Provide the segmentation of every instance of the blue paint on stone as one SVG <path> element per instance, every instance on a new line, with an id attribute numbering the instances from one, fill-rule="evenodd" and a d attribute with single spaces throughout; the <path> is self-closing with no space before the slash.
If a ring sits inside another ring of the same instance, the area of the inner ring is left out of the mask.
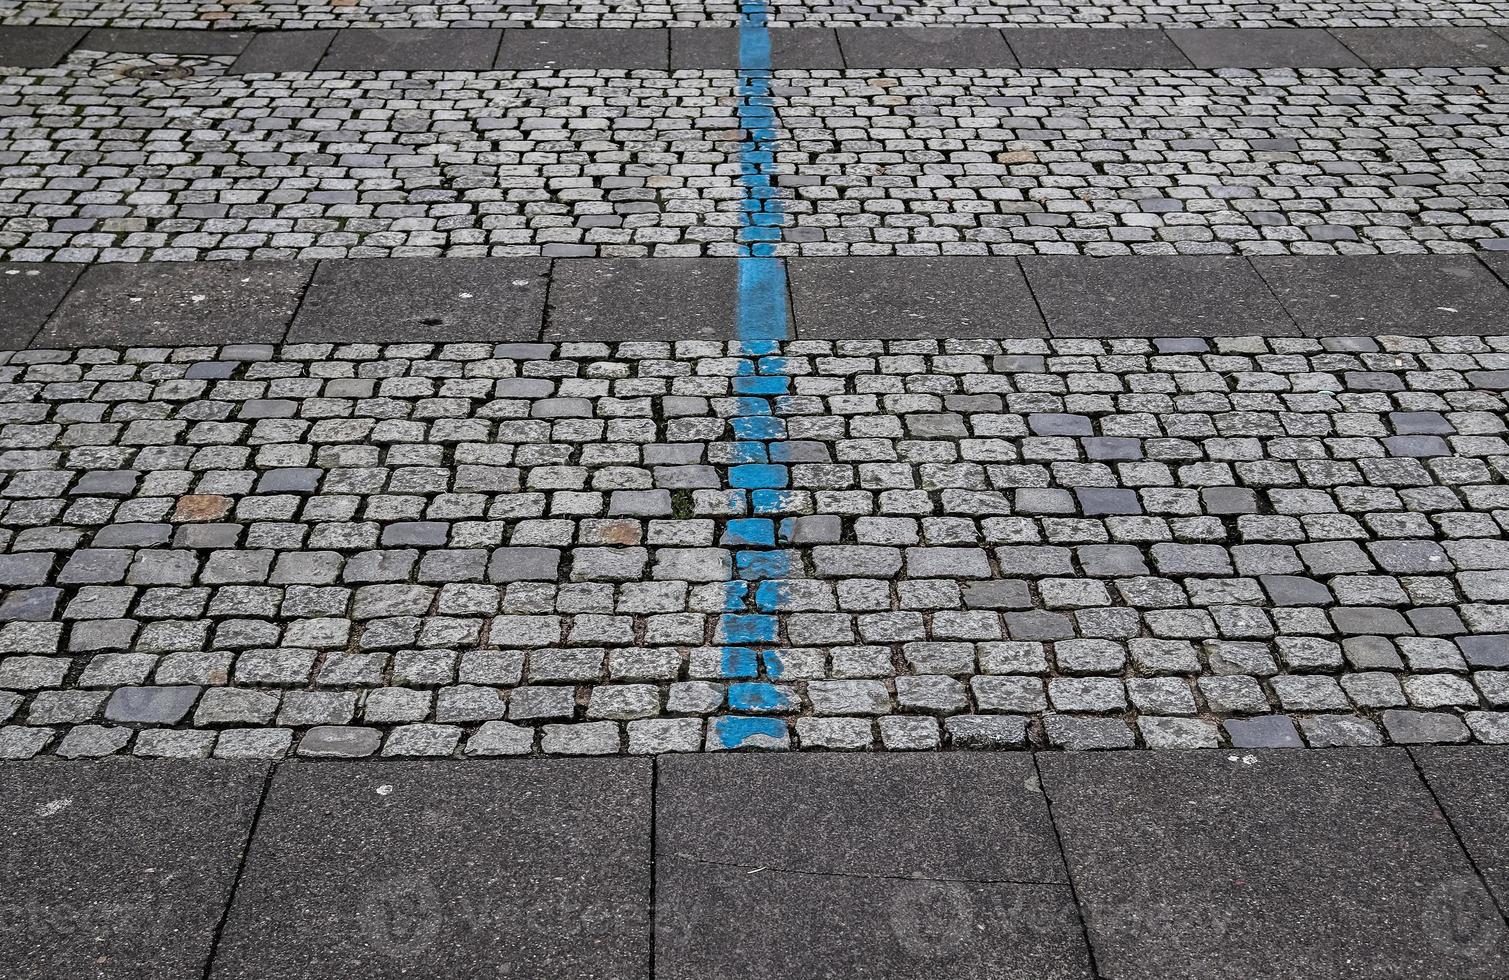
<path id="1" fill-rule="evenodd" d="M 765 738 L 779 741 L 787 738 L 786 723 L 779 718 L 765 717 L 727 716 L 713 719 L 708 737 L 724 749 L 737 748 L 759 738 Z"/>
<path id="2" fill-rule="evenodd" d="M 790 591 L 787 579 L 774 578 L 760 581 L 755 594 L 755 607 L 762 612 L 774 612 L 784 609 L 788 604 Z"/>
<path id="3" fill-rule="evenodd" d="M 739 464 L 744 463 L 763 463 L 769 460 L 767 445 L 763 442 L 743 441 L 730 444 L 730 448 L 728 452 L 728 462 Z"/>
<path id="4" fill-rule="evenodd" d="M 720 617 L 717 629 L 717 636 L 721 642 L 732 644 L 771 644 L 777 641 L 779 619 L 775 616 L 749 613 L 725 613 Z"/>
<path id="5" fill-rule="evenodd" d="M 767 514 L 799 513 L 807 509 L 805 495 L 791 491 L 768 489 L 758 489 L 751 493 L 751 506 L 756 513 Z"/>
<path id="6" fill-rule="evenodd" d="M 728 692 L 728 703 L 730 710 L 737 712 L 783 712 L 791 710 L 791 703 L 787 693 L 769 682 L 741 682 L 730 685 Z"/>
<path id="7" fill-rule="evenodd" d="M 758 376 L 740 377 L 736 376 L 733 380 L 733 391 L 738 394 L 784 395 L 789 391 L 790 379 L 784 376 Z"/>
<path id="8" fill-rule="evenodd" d="M 759 656 L 757 651 L 747 647 L 727 646 L 720 649 L 720 676 L 733 679 L 752 678 L 757 677 L 759 672 Z"/>
<path id="9" fill-rule="evenodd" d="M 738 122 L 743 134 L 738 154 L 739 179 L 745 195 L 739 207 L 738 291 L 735 336 L 731 399 L 719 403 L 729 419 L 733 440 L 727 456 L 729 488 L 761 494 L 789 486 L 789 468 L 771 462 L 770 444 L 786 438 L 787 426 L 776 414 L 776 400 L 791 395 L 791 362 L 779 356 L 782 342 L 789 335 L 788 286 L 784 263 L 774 256 L 785 222 L 784 207 L 774 174 L 778 123 L 771 95 L 771 57 L 767 0 L 740 0 L 739 67 L 736 85 Z M 765 580 L 790 574 L 794 563 L 787 553 L 767 550 L 740 550 L 733 555 L 739 580 L 761 580 L 759 613 L 749 612 L 751 595 L 746 581 L 725 582 L 725 605 L 716 630 L 723 676 L 742 680 L 728 687 L 728 710 L 752 714 L 791 710 L 788 695 L 767 681 L 758 680 L 761 659 L 772 672 L 780 669 L 782 659 L 770 648 L 777 644 L 782 590 Z M 753 741 L 787 743 L 786 724 L 779 719 L 733 715 L 712 719 L 707 741 L 723 748 L 737 748 Z M 776 544 L 774 521 L 764 518 L 735 518 L 725 524 L 720 544 L 733 548 L 772 549 Z"/>
<path id="10" fill-rule="evenodd" d="M 735 553 L 735 566 L 738 577 L 747 581 L 794 578 L 793 571 L 799 569 L 799 563 L 791 553 L 779 551 L 744 551 Z"/>
<path id="11" fill-rule="evenodd" d="M 767 417 L 736 417 L 729 420 L 736 439 L 745 440 L 771 440 L 784 438 L 786 431 L 785 421 L 780 418 Z"/>
<path id="12" fill-rule="evenodd" d="M 775 543 L 775 525 L 771 520 L 756 518 L 730 520 L 725 527 L 721 543 L 726 546 L 756 546 L 773 547 Z"/>
<path id="13" fill-rule="evenodd" d="M 723 583 L 724 595 L 723 612 L 737 612 L 746 608 L 749 596 L 749 588 L 746 582 L 739 581 L 728 581 Z"/>
<path id="14" fill-rule="evenodd" d="M 729 471 L 729 482 L 732 487 L 743 489 L 765 489 L 786 487 L 789 482 L 789 472 L 787 466 L 774 464 L 744 464 L 731 467 Z"/>
<path id="15" fill-rule="evenodd" d="M 735 397 L 729 407 L 734 418 L 763 418 L 773 415 L 773 410 L 769 398 L 746 396 Z"/>

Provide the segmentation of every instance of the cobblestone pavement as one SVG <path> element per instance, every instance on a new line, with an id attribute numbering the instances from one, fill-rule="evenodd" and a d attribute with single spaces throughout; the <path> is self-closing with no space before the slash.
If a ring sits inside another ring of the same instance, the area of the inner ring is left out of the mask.
<path id="1" fill-rule="evenodd" d="M 945 0 L 903 0 L 886 3 L 861 3 L 845 0 L 775 0 L 770 3 L 771 26 L 981 25 L 986 26 L 1082 25 L 1087 26 L 1273 27 L 1465 26 L 1509 24 L 1509 4 L 1499 0 L 1400 0 L 1297 2 L 1170 2 L 1166 0 L 1088 0 L 1071 3 L 1037 3 L 1026 0 L 962 3 Z M 248 28 L 486 26 L 593 27 L 728 26 L 737 23 L 737 2 L 613 0 L 595 3 L 559 4 L 489 0 L 427 4 L 404 2 L 374 3 L 286 0 L 253 3 L 134 0 L 16 0 L 0 19 L 9 24 L 179 28 Z"/>
<path id="2" fill-rule="evenodd" d="M 856 748 L 1338 745 L 1509 740 L 1509 444 L 1504 436 L 1509 338 L 844 342 L 178 348 L 10 353 L 0 370 L 0 750 L 4 756 L 547 753 L 651 752 L 729 747 Z"/>
<path id="3" fill-rule="evenodd" d="M 408 255 L 733 255 L 739 251 L 738 100 L 733 72 L 329 73 L 217 77 L 231 58 L 202 58 L 199 76 L 175 85 L 119 77 L 150 56 L 79 52 L 60 69 L 0 72 L 0 259 L 106 261 Z M 783 71 L 773 81 L 775 169 L 782 192 L 780 255 L 917 254 L 1346 254 L 1465 251 L 1509 246 L 1509 194 L 1502 134 L 1509 76 L 1486 69 L 1194 71 L 997 70 Z"/>

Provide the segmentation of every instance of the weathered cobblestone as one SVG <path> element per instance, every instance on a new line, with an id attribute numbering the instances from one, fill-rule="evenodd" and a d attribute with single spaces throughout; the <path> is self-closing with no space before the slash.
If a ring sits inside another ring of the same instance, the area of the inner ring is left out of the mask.
<path id="1" fill-rule="evenodd" d="M 286 345 L 246 359 L 228 347 L 0 352 L 0 607 L 26 613 L 0 622 L 0 755 L 207 757 L 652 753 L 712 748 L 891 749 L 1331 746 L 1509 740 L 1509 597 L 1502 592 L 1509 456 L 1504 390 L 1474 380 L 1509 368 L 1509 338 L 786 342 L 764 350 L 709 342 L 536 345 Z M 734 486 L 751 455 L 791 443 L 816 447 L 774 490 Z M 750 376 L 779 380 L 773 419 L 787 442 L 753 441 L 741 391 Z M 1425 425 L 1441 443 L 1424 457 L 1389 440 Z M 476 553 L 466 572 L 425 573 L 459 553 Z M 508 481 L 482 485 L 471 465 L 511 470 Z M 1124 493 L 1128 506 L 1102 508 L 1086 489 Z M 534 411 L 545 400 L 571 400 L 571 413 Z M 299 470 L 297 488 L 268 475 Z M 708 486 L 683 487 L 686 465 Z"/>
<path id="2" fill-rule="evenodd" d="M 729 26 L 737 23 L 736 3 L 668 0 L 657 2 L 534 3 L 521 0 L 477 0 L 388 5 L 332 4 L 325 0 L 270 0 L 256 3 L 215 0 L 23 0 L 6 11 L 4 23 L 169 28 L 455 27 L 464 26 L 604 27 Z M 775 0 L 770 5 L 771 26 L 832 26 L 945 25 L 951 26 L 1144 25 L 1259 27 L 1282 26 L 1435 26 L 1509 23 L 1509 8 L 1499 0 L 1374 0 L 1365 3 L 1331 0 L 1309 4 L 1215 0 L 1173 3 L 1168 0 L 1093 0 L 1072 4 L 1047 5 L 1020 0 L 961 2 L 954 0 L 891 0 L 885 3 L 861 3 L 856 0 Z"/>
<path id="3" fill-rule="evenodd" d="M 228 59 L 205 59 L 188 86 L 119 78 L 135 57 L 79 51 L 56 70 L 0 69 L 0 260 L 110 261 L 452 255 L 732 256 L 740 251 L 739 98 L 733 71 L 316 73 L 254 78 L 222 75 Z M 1509 77 L 1492 68 L 1392 70 L 998 70 L 778 71 L 772 82 L 773 148 L 782 230 L 774 255 L 1265 254 L 1445 253 L 1509 247 L 1509 178 L 1497 141 L 1508 106 Z M 1394 457 L 1430 458 L 1445 442 L 1433 411 L 1403 408 L 1385 444 Z M 1137 515 L 1125 488 L 1086 486 L 1069 496 L 1047 491 L 1033 504 L 1102 516 Z M 519 381 L 532 420 L 578 419 L 591 403 L 579 393 L 534 397 L 531 378 Z M 603 486 L 621 495 L 608 517 L 642 517 L 667 501 L 651 487 Z M 307 493 L 312 470 L 296 460 L 258 474 L 267 492 Z M 486 493 L 514 477 L 510 467 L 476 460 L 455 490 Z M 1250 488 L 1207 488 L 1209 514 L 1251 514 Z M 286 418 L 289 398 L 249 399 L 231 425 Z M 955 412 L 915 413 L 912 435 L 939 439 L 959 425 Z M 1075 438 L 1076 413 L 1038 413 L 1031 436 Z M 667 453 L 662 462 L 687 481 L 659 489 L 708 489 L 710 471 Z M 1119 435 L 1099 435 L 1084 447 L 1088 459 L 1113 463 L 1132 447 Z M 90 479 L 100 495 L 130 493 L 132 477 L 102 462 Z M 81 563 L 76 574 L 114 581 L 110 555 Z M 150 436 L 163 420 L 134 419 L 130 434 Z M 562 466 L 546 488 L 566 488 L 579 474 Z M 461 553 L 433 564 L 433 576 L 472 559 Z M 983 460 L 1004 431 L 970 443 Z M 387 533 L 424 537 L 425 521 Z M 232 368 L 206 364 L 201 381 Z M 365 397 L 360 387 L 331 398 Z M 822 450 L 795 440 L 796 453 Z"/>

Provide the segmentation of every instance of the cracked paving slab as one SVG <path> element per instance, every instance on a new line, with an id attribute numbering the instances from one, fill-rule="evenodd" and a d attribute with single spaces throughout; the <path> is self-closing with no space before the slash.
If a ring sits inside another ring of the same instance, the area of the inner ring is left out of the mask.
<path id="1" fill-rule="evenodd" d="M 1141 339 L 221 346 L 10 352 L 0 364 L 0 755 L 282 757 L 655 753 L 742 748 L 861 749 L 1331 746 L 1509 741 L 1509 553 L 1505 549 L 1509 339 L 1494 337 Z"/>

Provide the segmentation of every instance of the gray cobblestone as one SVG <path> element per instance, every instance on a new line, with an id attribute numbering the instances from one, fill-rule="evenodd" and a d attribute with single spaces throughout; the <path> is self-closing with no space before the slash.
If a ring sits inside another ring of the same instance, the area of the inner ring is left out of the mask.
<path id="1" fill-rule="evenodd" d="M 419 100 L 405 78 L 286 74 L 271 78 L 224 75 L 229 58 L 205 58 L 191 86 L 143 85 L 118 76 L 143 57 L 84 51 L 58 68 L 0 75 L 0 108 L 27 139 L 25 153 L 0 140 L 0 259 L 110 261 L 416 255 L 580 254 L 614 256 L 736 255 L 739 205 L 735 145 L 719 136 L 732 126 L 732 73 L 449 73 Z M 1503 114 L 1504 76 L 1493 68 L 1468 69 L 1192 71 L 1012 70 L 779 71 L 771 99 L 778 116 L 776 168 L 784 226 L 780 255 L 1001 254 L 1335 254 L 1465 252 L 1502 243 L 1509 234 L 1503 163 L 1477 137 Z M 1099 514 L 1138 513 L 1141 500 L 1127 488 L 1085 486 L 1064 494 L 1022 488 L 1023 503 L 1079 500 Z M 1453 433 L 1386 434 L 1377 438 L 1396 457 L 1448 456 Z M 319 468 L 292 464 L 257 473 L 261 493 L 311 494 Z M 655 465 L 656 488 L 616 488 L 615 493 L 714 485 L 717 473 L 705 464 Z M 529 400 L 535 421 L 574 420 L 591 399 L 568 394 Z M 1206 505 L 1222 514 L 1250 513 L 1249 488 L 1212 487 Z M 254 424 L 283 421 L 291 399 L 258 397 L 236 417 Z M 114 494 L 134 472 L 90 468 L 88 479 Z M 1429 408 L 1394 415 L 1407 430 L 1428 426 Z M 321 140 L 312 145 L 295 109 L 317 113 Z M 1134 448 L 1098 441 L 1086 449 L 1093 460 Z M 162 423 L 148 419 L 131 423 L 141 433 Z"/>
<path id="2" fill-rule="evenodd" d="M 1297 339 L 786 342 L 768 359 L 722 343 L 286 345 L 243 359 L 212 347 L 0 353 L 0 556 L 14 560 L 0 603 L 46 590 L 38 618 L 0 622 L 0 715 L 7 754 L 207 756 L 360 751 L 406 756 L 753 748 L 911 749 L 982 744 L 1069 747 L 1418 743 L 1506 739 L 1509 614 L 1493 578 L 1505 561 L 1505 391 L 1468 380 L 1509 363 L 1504 338 L 1377 338 L 1362 343 Z M 727 416 L 736 378 L 767 369 L 787 378 L 790 394 L 774 410 L 814 464 L 790 463 L 788 488 L 766 499 L 726 485 L 736 456 Z M 609 511 L 626 482 L 653 494 L 656 467 L 704 466 L 716 484 Z M 1391 469 L 1383 437 L 1442 425 L 1450 456 Z M 83 474 L 140 472 L 133 496 L 73 497 L 55 512 L 35 506 Z M 1136 491 L 1141 514 L 1089 513 L 1044 505 L 1088 487 Z M 965 443 L 1008 433 L 1025 451 L 1008 461 L 968 461 Z M 308 498 L 261 489 L 264 471 L 317 469 Z M 797 517 L 826 528 L 807 543 L 742 544 Z M 515 470 L 517 485 L 473 491 L 461 459 Z M 279 405 L 258 431 L 218 429 L 250 400 Z M 531 417 L 527 404 L 547 397 L 585 400 L 587 416 Z M 176 423 L 126 432 L 89 429 L 105 417 Z M 788 560 L 791 572 L 767 579 L 740 554 Z M 1077 435 L 1029 436 L 1050 415 Z M 327 429 L 330 397 L 349 398 L 339 428 Z M 1140 453 L 1110 449 L 1089 439 L 1134 439 Z M 203 363 L 234 365 L 213 377 L 186 377 Z M 1039 456 L 1032 438 L 1065 440 Z"/>

